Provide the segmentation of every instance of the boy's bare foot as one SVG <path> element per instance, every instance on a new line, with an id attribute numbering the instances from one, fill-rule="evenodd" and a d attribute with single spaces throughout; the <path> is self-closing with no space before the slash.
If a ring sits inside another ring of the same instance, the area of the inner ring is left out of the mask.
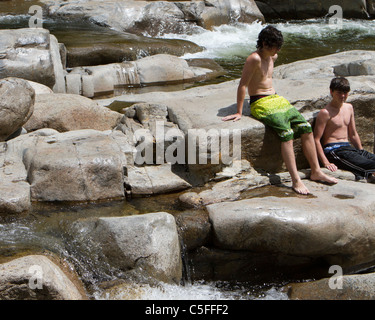
<path id="1" fill-rule="evenodd" d="M 299 180 L 297 181 L 292 183 L 292 189 L 297 193 L 302 195 L 306 195 L 310 194 L 310 191 L 308 189 L 301 180 Z"/>
<path id="2" fill-rule="evenodd" d="M 314 181 L 326 183 L 331 184 L 335 184 L 339 181 L 336 178 L 332 177 L 331 177 L 327 175 L 321 171 L 317 171 L 319 172 L 311 173 L 310 178 L 310 179 Z"/>

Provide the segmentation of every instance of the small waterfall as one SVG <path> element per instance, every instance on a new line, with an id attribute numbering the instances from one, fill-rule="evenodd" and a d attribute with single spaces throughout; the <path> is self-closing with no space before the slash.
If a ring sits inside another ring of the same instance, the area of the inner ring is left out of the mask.
<path id="1" fill-rule="evenodd" d="M 182 224 L 180 225 L 177 224 L 177 228 L 179 236 L 180 244 L 181 255 L 182 265 L 183 274 L 182 275 L 182 286 L 191 285 L 192 281 L 191 274 L 191 270 L 192 266 L 190 266 L 187 247 L 183 240 L 183 234 L 182 236 L 185 227 Z"/>
<path id="2" fill-rule="evenodd" d="M 123 62 L 123 63 L 115 65 L 116 81 L 114 85 L 117 86 L 123 86 L 130 85 L 135 86 L 140 85 L 140 81 L 137 68 L 135 63 L 131 62 Z"/>

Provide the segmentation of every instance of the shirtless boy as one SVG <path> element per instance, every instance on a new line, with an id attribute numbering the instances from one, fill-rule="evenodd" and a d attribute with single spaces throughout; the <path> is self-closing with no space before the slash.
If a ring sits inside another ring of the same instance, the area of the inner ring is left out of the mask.
<path id="1" fill-rule="evenodd" d="M 323 109 L 318 113 L 314 130 L 314 135 L 318 156 L 323 166 L 333 172 L 339 168 L 353 172 L 357 178 L 367 178 L 369 182 L 375 182 L 375 155 L 363 150 L 360 138 L 356 129 L 354 114 L 352 105 L 346 102 L 350 89 L 350 85 L 348 79 L 341 77 L 332 79 L 330 86 L 330 90 L 332 98 L 331 102 Z"/>
<path id="2" fill-rule="evenodd" d="M 250 102 L 251 114 L 256 118 L 272 128 L 278 135 L 281 141 L 281 153 L 292 180 L 292 187 L 295 192 L 301 194 L 309 194 L 310 192 L 301 179 L 298 173 L 293 146 L 293 139 L 301 137 L 304 154 L 310 164 L 311 170 L 310 179 L 333 184 L 338 182 L 336 179 L 325 174 L 321 170 L 317 155 L 311 126 L 295 108 L 284 98 L 276 94 L 272 81 L 273 70 L 275 61 L 283 43 L 283 37 L 280 31 L 271 26 L 268 26 L 259 33 L 257 44 L 257 50 L 250 55 L 246 60 L 237 92 L 237 113 L 223 118 L 223 121 L 231 120 L 236 121 L 240 120 L 242 116 L 243 105 L 247 91 L 250 96 Z"/>

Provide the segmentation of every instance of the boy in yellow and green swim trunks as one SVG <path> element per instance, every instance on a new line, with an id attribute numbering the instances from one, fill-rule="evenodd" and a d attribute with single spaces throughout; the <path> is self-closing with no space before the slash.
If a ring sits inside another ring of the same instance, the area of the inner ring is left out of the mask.
<path id="1" fill-rule="evenodd" d="M 263 95 L 250 97 L 250 107 L 252 116 L 263 122 L 264 124 L 269 126 L 274 129 L 281 141 L 288 141 L 300 137 L 303 133 L 312 133 L 312 127 L 299 112 L 295 107 L 290 104 L 288 100 L 276 94 L 265 96 Z"/>
<path id="2" fill-rule="evenodd" d="M 226 121 L 231 120 L 236 121 L 241 120 L 244 101 L 247 91 L 250 97 L 250 103 L 251 113 L 254 117 L 275 130 L 281 141 L 281 155 L 290 174 L 292 182 L 292 189 L 299 194 L 309 194 L 310 192 L 302 180 L 298 173 L 293 146 L 294 139 L 300 136 L 303 152 L 310 165 L 311 171 L 310 180 L 328 183 L 337 183 L 337 179 L 329 176 L 321 170 L 317 155 L 316 149 L 311 126 L 295 108 L 283 97 L 277 95 L 272 83 L 272 79 L 274 64 L 283 43 L 283 37 L 281 32 L 272 26 L 267 26 L 259 33 L 257 43 L 257 50 L 250 54 L 246 60 L 237 90 L 237 113 L 226 116 L 221 120 Z"/>

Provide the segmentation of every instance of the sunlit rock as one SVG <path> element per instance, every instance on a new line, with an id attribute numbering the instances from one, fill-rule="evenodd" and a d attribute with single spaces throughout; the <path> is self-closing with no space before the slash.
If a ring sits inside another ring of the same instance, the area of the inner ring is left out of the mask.
<path id="1" fill-rule="evenodd" d="M 82 283 L 77 279 L 77 274 L 74 284 L 61 268 L 44 255 L 28 255 L 0 265 L 0 296 L 1 300 L 82 300 L 86 299 L 86 295 L 84 291 Z"/>
<path id="2" fill-rule="evenodd" d="M 0 141 L 4 141 L 12 134 L 21 128 L 28 120 L 31 116 L 34 110 L 34 105 L 35 93 L 33 88 L 28 83 L 28 82 L 22 79 L 12 78 L 0 79 L 0 100 L 1 98 L 0 107 Z"/>
<path id="3" fill-rule="evenodd" d="M 51 88 L 55 92 L 65 92 L 65 87 L 64 72 L 58 43 L 56 37 L 50 34 L 48 30 L 40 28 L 25 28 L 23 29 L 9 29 L 0 31 L 0 40 L 2 44 L 3 50 L 0 55 L 0 59 L 2 67 L 0 70 L 0 78 L 9 77 L 16 77 L 29 80 L 46 85 Z"/>

